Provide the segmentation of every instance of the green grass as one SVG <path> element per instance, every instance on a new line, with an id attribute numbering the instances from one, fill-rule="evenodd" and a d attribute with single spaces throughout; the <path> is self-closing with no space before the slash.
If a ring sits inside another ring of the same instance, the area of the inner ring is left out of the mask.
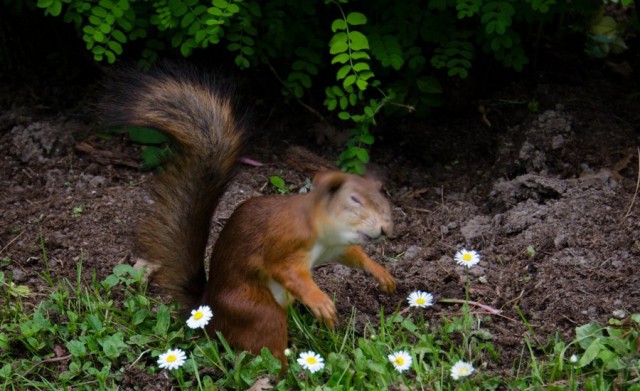
<path id="1" fill-rule="evenodd" d="M 465 304 L 461 315 L 434 319 L 428 315 L 429 309 L 399 307 L 391 316 L 380 312 L 379 323 L 365 325 L 356 330 L 354 312 L 335 333 L 318 324 L 308 312 L 295 307 L 290 310 L 291 352 L 288 373 L 283 379 L 276 379 L 280 364 L 266 349 L 258 356 L 232 350 L 219 335 L 207 336 L 200 330 L 190 330 L 173 308 L 148 295 L 141 273 L 126 265 L 118 265 L 110 276 L 101 281 L 93 277 L 90 282 L 82 282 L 82 263 L 78 263 L 76 281 L 54 279 L 48 270 L 40 277 L 50 293 L 38 301 L 26 287 L 13 284 L 9 277 L 0 273 L 0 388 L 9 390 L 34 389 L 117 389 L 127 375 L 139 374 L 151 381 L 166 381 L 157 365 L 157 356 L 171 348 L 182 348 L 189 358 L 181 369 L 165 371 L 174 386 L 189 389 L 246 389 L 260 379 L 269 377 L 275 389 L 370 390 L 390 389 L 471 390 L 511 389 L 524 390 L 640 390 L 640 313 L 623 321 L 612 320 L 606 325 L 590 324 L 578 327 L 573 341 L 537 336 L 530 331 L 520 359 L 512 368 L 497 368 L 499 355 L 492 343 L 493 336 L 484 326 L 491 319 L 471 314 Z M 299 353 L 310 350 L 320 354 L 325 359 L 325 367 L 312 375 L 296 362 Z M 387 359 L 388 354 L 404 349 L 411 354 L 414 363 L 408 371 L 399 374 Z M 451 367 L 458 360 L 470 361 L 476 369 L 471 376 L 455 381 L 450 376 Z M 570 356 L 576 354 L 577 362 L 570 362 Z M 544 345 L 538 341 L 552 340 Z"/>

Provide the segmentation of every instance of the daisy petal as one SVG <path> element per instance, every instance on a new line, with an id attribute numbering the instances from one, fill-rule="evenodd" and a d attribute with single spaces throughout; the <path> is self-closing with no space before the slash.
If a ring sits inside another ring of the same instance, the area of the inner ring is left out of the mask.
<path id="1" fill-rule="evenodd" d="M 324 368 L 324 359 L 318 354 L 312 351 L 307 351 L 309 352 L 304 352 L 300 354 L 300 356 L 297 360 L 298 364 L 300 364 L 303 368 L 309 370 L 312 374 Z"/>
<path id="2" fill-rule="evenodd" d="M 472 364 L 463 361 L 459 361 L 454 364 L 451 370 L 451 375 L 454 380 L 457 380 L 463 377 L 466 377 L 472 374 L 475 370 Z"/>
<path id="3" fill-rule="evenodd" d="M 162 354 L 158 357 L 158 364 L 160 368 L 165 368 L 170 370 L 179 368 L 183 365 L 186 360 L 186 354 L 180 349 L 171 349 L 166 352 Z"/>
<path id="4" fill-rule="evenodd" d="M 389 355 L 388 354 L 388 358 L 398 372 L 403 372 L 410 368 L 412 364 L 412 358 L 410 354 L 406 351 L 399 351 Z"/>
<path id="5" fill-rule="evenodd" d="M 213 314 L 209 306 L 203 305 L 196 309 L 191 311 L 191 317 L 187 321 L 187 326 L 193 329 L 200 328 L 204 328 L 209 322 L 213 316 Z"/>
<path id="6" fill-rule="evenodd" d="M 469 251 L 464 248 L 456 253 L 454 258 L 458 265 L 466 266 L 466 267 L 470 268 L 478 263 L 480 259 L 480 256 L 477 251 L 473 250 Z"/>
<path id="7" fill-rule="evenodd" d="M 407 299 L 411 307 L 428 307 L 433 305 L 434 299 L 433 295 L 427 292 L 419 291 L 414 291 L 409 295 Z"/>

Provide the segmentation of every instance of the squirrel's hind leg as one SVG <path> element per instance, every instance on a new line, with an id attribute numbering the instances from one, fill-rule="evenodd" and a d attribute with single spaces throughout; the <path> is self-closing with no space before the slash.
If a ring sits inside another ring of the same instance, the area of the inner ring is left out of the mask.
<path id="1" fill-rule="evenodd" d="M 284 354 L 288 341 L 288 326 L 286 312 L 275 300 L 269 291 L 257 292 L 253 289 L 236 289 L 235 291 L 218 295 L 213 306 L 214 315 L 211 325 L 213 330 L 220 331 L 231 346 L 248 351 L 254 354 L 259 354 L 264 347 L 268 348 L 274 356 L 281 361 L 282 365 L 280 373 L 281 378 L 286 372 L 287 360 Z"/>

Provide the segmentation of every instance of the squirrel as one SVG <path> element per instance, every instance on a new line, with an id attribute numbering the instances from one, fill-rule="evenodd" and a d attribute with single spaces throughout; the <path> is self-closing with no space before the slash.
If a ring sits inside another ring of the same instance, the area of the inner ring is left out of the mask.
<path id="1" fill-rule="evenodd" d="M 256 354 L 265 346 L 282 362 L 281 375 L 288 363 L 284 354 L 288 339 L 287 306 L 297 300 L 308 306 L 317 319 L 333 329 L 337 321 L 336 307 L 330 297 L 319 288 L 312 278 L 312 267 L 334 260 L 344 265 L 368 271 L 378 282 L 382 291 L 392 293 L 396 287 L 396 281 L 389 271 L 368 256 L 360 245 L 392 234 L 391 206 L 381 191 L 381 183 L 376 180 L 336 171 L 317 172 L 312 182 L 312 190 L 305 194 L 261 196 L 248 199 L 232 213 L 213 247 L 207 280 L 204 261 L 213 213 L 230 180 L 244 142 L 244 125 L 236 118 L 228 90 L 193 69 L 173 65 L 148 73 L 133 70 L 124 72 L 107 82 L 99 115 L 106 126 L 137 126 L 157 129 L 167 135 L 174 145 L 174 154 L 157 178 L 152 194 L 153 202 L 137 229 L 137 242 L 142 261 L 136 266 L 145 265 L 155 281 L 187 310 L 203 304 L 211 308 L 214 315 L 207 327 L 208 332 L 219 331 L 232 346 Z"/>

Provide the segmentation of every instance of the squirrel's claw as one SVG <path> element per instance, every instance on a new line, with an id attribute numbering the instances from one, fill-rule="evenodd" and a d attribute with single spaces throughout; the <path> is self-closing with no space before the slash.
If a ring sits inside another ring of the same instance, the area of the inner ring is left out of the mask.
<path id="1" fill-rule="evenodd" d="M 379 276 L 376 276 L 380 286 L 380 290 L 381 290 L 386 293 L 393 293 L 396 289 L 397 284 L 396 280 L 389 272 L 385 270 L 385 273 Z"/>
<path id="2" fill-rule="evenodd" d="M 329 329 L 334 329 L 337 322 L 337 311 L 334 304 L 328 296 L 325 296 L 321 301 L 314 305 L 310 307 L 313 313 L 317 319 L 325 324 Z"/>

